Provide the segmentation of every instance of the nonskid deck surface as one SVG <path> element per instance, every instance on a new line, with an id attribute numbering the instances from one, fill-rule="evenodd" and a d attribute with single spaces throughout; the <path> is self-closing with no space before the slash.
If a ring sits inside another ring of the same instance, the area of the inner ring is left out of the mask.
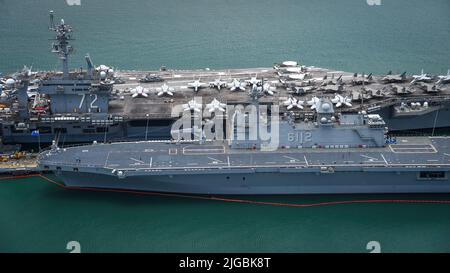
<path id="1" fill-rule="evenodd" d="M 335 167 L 395 167 L 450 166 L 450 138 L 399 138 L 397 144 L 392 144 L 383 148 L 321 149 L 286 149 L 264 152 L 257 150 L 229 150 L 225 145 L 209 144 L 201 145 L 189 143 L 169 144 L 158 142 L 146 142 L 103 144 L 66 148 L 62 149 L 58 152 L 47 151 L 41 155 L 40 165 L 94 167 L 111 169 L 130 170 L 186 170 L 238 168 L 274 168 Z"/>

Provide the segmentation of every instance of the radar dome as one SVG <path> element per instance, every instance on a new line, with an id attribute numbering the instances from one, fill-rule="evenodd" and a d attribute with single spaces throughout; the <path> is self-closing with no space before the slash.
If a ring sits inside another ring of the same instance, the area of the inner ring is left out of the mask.
<path id="1" fill-rule="evenodd" d="M 5 85 L 11 86 L 15 84 L 15 80 L 10 78 L 11 79 L 7 79 L 5 83 L 7 84 Z"/>
<path id="2" fill-rule="evenodd" d="M 101 79 L 105 79 L 106 77 L 106 72 L 102 71 L 101 70 L 100 75 Z"/>
<path id="3" fill-rule="evenodd" d="M 329 108 L 331 108 L 329 103 L 323 103 L 322 106 L 322 110 L 327 111 L 331 109 Z"/>
<path id="4" fill-rule="evenodd" d="M 328 120 L 324 117 L 322 117 L 320 121 L 322 122 L 320 123 L 326 123 L 327 121 Z"/>

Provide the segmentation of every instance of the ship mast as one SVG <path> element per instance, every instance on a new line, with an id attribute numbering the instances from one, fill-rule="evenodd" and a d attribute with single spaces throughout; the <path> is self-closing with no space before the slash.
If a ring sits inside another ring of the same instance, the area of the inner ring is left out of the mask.
<path id="1" fill-rule="evenodd" d="M 73 52 L 73 46 L 69 45 L 69 41 L 73 40 L 70 34 L 72 32 L 72 28 L 68 25 L 67 26 L 62 18 L 59 25 L 55 25 L 53 11 L 50 11 L 50 25 L 49 30 L 56 32 L 56 38 L 52 40 L 57 41 L 52 44 L 52 52 L 58 55 L 62 62 L 62 66 L 63 78 L 67 79 L 69 76 L 68 60 L 68 56 Z"/>

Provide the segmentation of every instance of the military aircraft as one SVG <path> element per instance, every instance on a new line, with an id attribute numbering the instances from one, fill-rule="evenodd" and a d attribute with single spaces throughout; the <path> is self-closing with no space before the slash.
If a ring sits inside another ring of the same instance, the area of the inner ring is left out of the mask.
<path id="1" fill-rule="evenodd" d="M 198 92 L 199 90 L 200 89 L 206 87 L 207 85 L 206 83 L 200 82 L 200 79 L 199 79 L 192 82 L 188 83 L 188 87 L 194 89 L 194 92 Z"/>
<path id="2" fill-rule="evenodd" d="M 253 78 L 252 76 L 250 80 L 246 80 L 247 85 L 249 86 L 258 85 L 259 85 L 263 82 L 259 79 L 257 79 L 257 73 Z"/>
<path id="3" fill-rule="evenodd" d="M 450 83 L 450 69 L 449 69 L 446 76 L 438 76 L 439 80 L 435 83 L 438 84 L 446 84 Z"/>
<path id="4" fill-rule="evenodd" d="M 299 109 L 303 109 L 303 107 L 304 101 L 302 101 L 292 97 L 290 97 L 285 101 L 284 100 L 283 105 L 286 106 L 287 110 L 290 110 L 295 107 Z"/>
<path id="5" fill-rule="evenodd" d="M 406 71 L 401 74 L 392 75 L 392 71 L 389 71 L 386 76 L 381 79 L 383 82 L 388 83 L 401 83 L 406 81 Z"/>
<path id="6" fill-rule="evenodd" d="M 209 83 L 210 87 L 215 88 L 217 88 L 220 92 L 221 88 L 222 88 L 227 86 L 227 82 L 221 80 L 221 78 L 219 78 Z"/>
<path id="7" fill-rule="evenodd" d="M 350 107 L 352 106 L 351 102 L 351 98 L 347 97 L 348 96 L 344 97 L 338 94 L 335 94 L 335 96 L 332 100 L 331 98 L 331 102 L 335 104 L 335 107 L 339 108 L 340 107 L 343 105 Z"/>
<path id="8" fill-rule="evenodd" d="M 320 100 L 318 97 L 315 96 L 310 99 L 312 100 L 307 101 L 307 104 L 310 105 L 311 110 L 312 109 L 316 109 L 318 107 Z"/>
<path id="9" fill-rule="evenodd" d="M 372 92 L 375 92 L 375 90 L 367 88 L 363 88 L 360 90 L 353 90 L 350 92 L 350 96 L 352 100 L 368 100 L 372 98 Z"/>
<path id="10" fill-rule="evenodd" d="M 333 74 L 330 80 L 328 77 L 328 75 L 324 75 L 323 78 L 315 78 L 308 80 L 306 80 L 302 81 L 303 85 L 317 85 L 321 86 L 334 85 L 343 85 L 344 83 L 342 77 L 344 75 L 341 75 L 337 78 L 335 79 Z"/>
<path id="11" fill-rule="evenodd" d="M 245 84 L 241 82 L 241 81 L 237 79 L 233 79 L 232 83 L 231 83 L 227 86 L 229 87 L 231 91 L 245 91 Z"/>
<path id="12" fill-rule="evenodd" d="M 262 86 L 256 87 L 260 93 L 261 92 L 262 92 L 268 95 L 273 96 L 276 91 L 276 87 L 270 86 L 272 85 L 268 82 L 264 82 L 264 84 Z M 255 85 L 253 85 L 254 87 L 255 88 Z"/>
<path id="13" fill-rule="evenodd" d="M 442 91 L 440 85 L 436 83 L 437 84 L 419 82 L 418 87 L 419 85 L 419 88 L 428 93 L 440 93 L 438 92 Z"/>
<path id="14" fill-rule="evenodd" d="M 413 81 L 412 79 L 411 84 L 418 82 L 429 82 L 433 79 L 428 74 L 424 73 L 424 72 L 423 68 L 420 75 L 413 75 Z"/>
<path id="15" fill-rule="evenodd" d="M 327 93 L 334 93 L 339 92 L 339 93 L 344 91 L 344 86 L 342 85 L 324 85 L 326 86 L 321 86 L 316 90 L 321 91 Z"/>
<path id="16" fill-rule="evenodd" d="M 225 112 L 226 103 L 222 103 L 215 98 L 214 98 L 212 102 L 208 104 L 206 104 L 206 109 L 210 112 L 220 111 L 221 112 Z"/>
<path id="17" fill-rule="evenodd" d="M 329 85 L 341 85 L 343 84 L 342 75 L 343 77 L 342 73 L 338 78 L 334 79 L 334 75 L 333 73 L 331 80 L 330 80 L 326 83 Z"/>
<path id="18" fill-rule="evenodd" d="M 156 82 L 160 82 L 164 81 L 164 79 L 158 75 L 154 74 L 148 74 L 143 78 L 139 79 L 139 82 L 144 83 Z"/>
<path id="19" fill-rule="evenodd" d="M 397 84 L 392 84 L 391 87 L 392 91 L 396 93 L 398 95 L 408 95 L 413 93 L 414 91 L 411 87 L 407 88 L 406 86 L 396 85 Z"/>
<path id="20" fill-rule="evenodd" d="M 303 87 L 299 86 L 296 86 L 292 88 L 294 90 L 290 92 L 297 95 L 303 95 L 311 92 L 317 88 L 314 86 L 307 86 Z"/>
<path id="21" fill-rule="evenodd" d="M 202 106 L 202 104 L 198 103 L 193 99 L 186 104 L 183 104 L 184 111 L 188 111 L 201 112 Z"/>
<path id="22" fill-rule="evenodd" d="M 365 87 L 363 90 L 363 93 L 365 93 L 371 97 L 371 98 L 380 99 L 386 97 L 389 93 L 386 89 L 385 87 L 381 89 L 374 89 Z"/>
<path id="23" fill-rule="evenodd" d="M 357 73 L 354 73 L 352 81 L 353 86 L 354 85 L 359 85 L 368 84 L 372 83 L 373 80 L 372 73 L 366 76 L 367 75 L 360 75 L 359 77 Z"/>
<path id="24" fill-rule="evenodd" d="M 169 87 L 165 82 L 160 88 L 157 88 L 157 91 L 159 91 L 157 94 L 157 96 L 161 96 L 165 94 L 170 95 L 168 96 L 173 96 L 174 89 L 173 87 Z"/>
<path id="25" fill-rule="evenodd" d="M 144 97 L 148 97 L 149 90 L 140 86 L 138 86 L 136 87 L 131 90 L 132 98 L 138 97 L 139 96 Z"/>

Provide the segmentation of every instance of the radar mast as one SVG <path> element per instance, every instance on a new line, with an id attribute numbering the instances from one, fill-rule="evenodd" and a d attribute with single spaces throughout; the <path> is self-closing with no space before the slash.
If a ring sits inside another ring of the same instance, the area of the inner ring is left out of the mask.
<path id="1" fill-rule="evenodd" d="M 62 62 L 62 68 L 63 76 L 66 80 L 69 76 L 68 57 L 73 51 L 73 46 L 69 45 L 69 41 L 73 40 L 71 37 L 72 27 L 64 23 L 64 19 L 61 20 L 59 25 L 55 25 L 54 20 L 54 16 L 53 11 L 50 11 L 50 23 L 49 30 L 56 32 L 56 38 L 52 40 L 56 41 L 52 43 L 52 52 L 58 55 Z"/>

